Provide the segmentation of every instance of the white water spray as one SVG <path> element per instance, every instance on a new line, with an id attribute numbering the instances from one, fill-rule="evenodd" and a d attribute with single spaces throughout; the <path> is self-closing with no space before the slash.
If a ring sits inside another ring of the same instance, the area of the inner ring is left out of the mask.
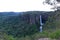
<path id="1" fill-rule="evenodd" d="M 40 32 L 42 32 L 42 27 L 43 23 L 42 22 L 42 16 L 40 14 Z"/>

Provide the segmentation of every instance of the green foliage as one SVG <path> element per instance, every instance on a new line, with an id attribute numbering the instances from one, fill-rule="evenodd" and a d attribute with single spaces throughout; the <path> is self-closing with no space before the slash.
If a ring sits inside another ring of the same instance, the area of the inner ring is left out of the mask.
<path id="1" fill-rule="evenodd" d="M 48 14 L 48 13 L 45 14 L 45 12 L 39 12 L 39 11 L 23 12 L 23 14 L 19 14 L 20 15 L 12 14 L 12 13 L 9 13 L 9 15 L 8 14 L 7 15 L 6 14 L 3 14 L 1 13 L 1 16 L 0 16 L 0 31 L 7 33 L 8 35 L 13 35 L 15 38 L 16 36 L 21 37 L 21 36 L 31 35 L 39 31 L 39 26 L 41 25 L 39 24 L 39 16 L 40 16 L 40 14 L 44 17 L 45 15 L 48 16 L 48 15 L 46 15 L 46 14 Z M 45 19 L 47 19 L 46 17 Z M 11 14 L 11 15 L 10 14 Z M 5 15 L 5 16 L 4 16 Z M 11 15 L 12 15 L 12 16 Z M 14 15 L 14 16 L 13 15 Z M 15 15 L 16 15 L 16 16 Z"/>
<path id="2" fill-rule="evenodd" d="M 49 32 L 56 30 L 56 25 L 55 24 L 56 22 L 51 20 L 50 18 L 48 22 L 47 20 L 46 22 L 43 26 L 43 30 L 47 31 L 51 31 Z"/>
<path id="3" fill-rule="evenodd" d="M 48 33 L 46 32 L 41 32 L 43 33 L 37 32 L 39 33 L 35 33 L 35 34 L 23 37 L 17 38 L 17 40 L 38 40 L 40 38 L 44 37 L 48 37 Z"/>
<path id="4" fill-rule="evenodd" d="M 52 34 L 49 34 L 51 30 L 53 32 L 59 28 L 60 29 L 60 19 L 59 18 L 60 18 L 60 15 L 59 14 L 60 14 L 60 12 L 39 12 L 37 11 L 37 12 L 24 12 L 24 14 L 19 14 L 18 16 L 7 16 L 5 17 L 5 16 L 2 17 L 2 16 L 0 16 L 0 31 L 4 33 L 7 33 L 7 34 L 3 34 L 6 35 L 4 37 L 6 40 L 24 40 L 25 39 L 25 40 L 28 40 L 29 39 L 29 40 L 35 40 L 36 39 L 37 40 L 38 38 L 41 38 L 41 37 L 48 37 L 49 35 L 53 35 L 54 34 L 55 36 L 53 38 L 57 35 L 57 39 L 59 36 L 58 35 L 60 35 L 59 33 L 52 33 Z M 40 17 L 40 13 L 42 15 L 42 19 L 45 19 L 43 21 L 45 21 L 43 26 L 43 30 L 45 32 L 39 33 L 39 27 L 40 27 L 40 24 L 39 24 L 39 17 Z M 14 37 L 16 37 L 16 39 Z M 11 35 L 13 35 L 11 36 Z M 22 37 L 20 38 L 20 37 Z M 58 35 L 57 34 L 58 34 Z M 19 37 L 19 38 L 18 38 Z"/>
<path id="5" fill-rule="evenodd" d="M 60 30 L 58 30 L 52 33 L 51 32 L 49 37 L 51 38 L 58 39 L 60 38 Z"/>
<path id="6" fill-rule="evenodd" d="M 15 40 L 15 38 L 11 35 L 7 35 L 6 33 L 0 32 L 0 40 Z"/>
<path id="7" fill-rule="evenodd" d="M 15 40 L 15 38 L 14 37 L 9 35 L 8 37 L 8 35 L 4 35 L 4 38 L 7 40 Z"/>
<path id="8" fill-rule="evenodd" d="M 9 17 L 2 22 L 3 23 L 0 22 L 1 23 L 0 26 L 0 31 L 3 31 L 10 35 L 13 35 L 14 37 L 18 36 L 19 37 L 28 35 L 35 34 L 33 33 L 37 32 L 37 26 L 35 24 L 31 24 L 26 21 L 25 18 L 23 21 L 23 17 L 20 15 L 18 16 L 13 16 Z"/>

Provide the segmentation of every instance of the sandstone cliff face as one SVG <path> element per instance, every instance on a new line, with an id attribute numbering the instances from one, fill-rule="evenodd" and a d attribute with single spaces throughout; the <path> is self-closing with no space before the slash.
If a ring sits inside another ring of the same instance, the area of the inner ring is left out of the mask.
<path id="1" fill-rule="evenodd" d="M 38 24 L 40 19 L 40 14 L 42 17 L 42 21 L 44 24 L 47 20 L 49 15 L 50 16 L 52 14 L 48 14 L 51 12 L 27 12 L 22 15 L 23 20 L 30 24 Z"/>

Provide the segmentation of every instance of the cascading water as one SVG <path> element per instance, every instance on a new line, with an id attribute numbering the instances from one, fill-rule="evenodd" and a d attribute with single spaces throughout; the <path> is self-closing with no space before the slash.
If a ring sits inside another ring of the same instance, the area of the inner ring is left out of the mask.
<path id="1" fill-rule="evenodd" d="M 40 14 L 40 32 L 42 32 L 42 27 L 43 23 L 42 22 L 42 16 Z"/>

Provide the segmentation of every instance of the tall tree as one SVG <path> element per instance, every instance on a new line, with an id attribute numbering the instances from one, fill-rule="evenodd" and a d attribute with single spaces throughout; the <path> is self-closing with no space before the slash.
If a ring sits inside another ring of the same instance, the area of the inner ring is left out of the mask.
<path id="1" fill-rule="evenodd" d="M 45 0 L 44 3 L 46 3 L 55 7 L 51 8 L 55 10 L 60 10 L 60 6 L 56 5 L 59 3 L 60 5 L 60 1 L 58 0 Z"/>

